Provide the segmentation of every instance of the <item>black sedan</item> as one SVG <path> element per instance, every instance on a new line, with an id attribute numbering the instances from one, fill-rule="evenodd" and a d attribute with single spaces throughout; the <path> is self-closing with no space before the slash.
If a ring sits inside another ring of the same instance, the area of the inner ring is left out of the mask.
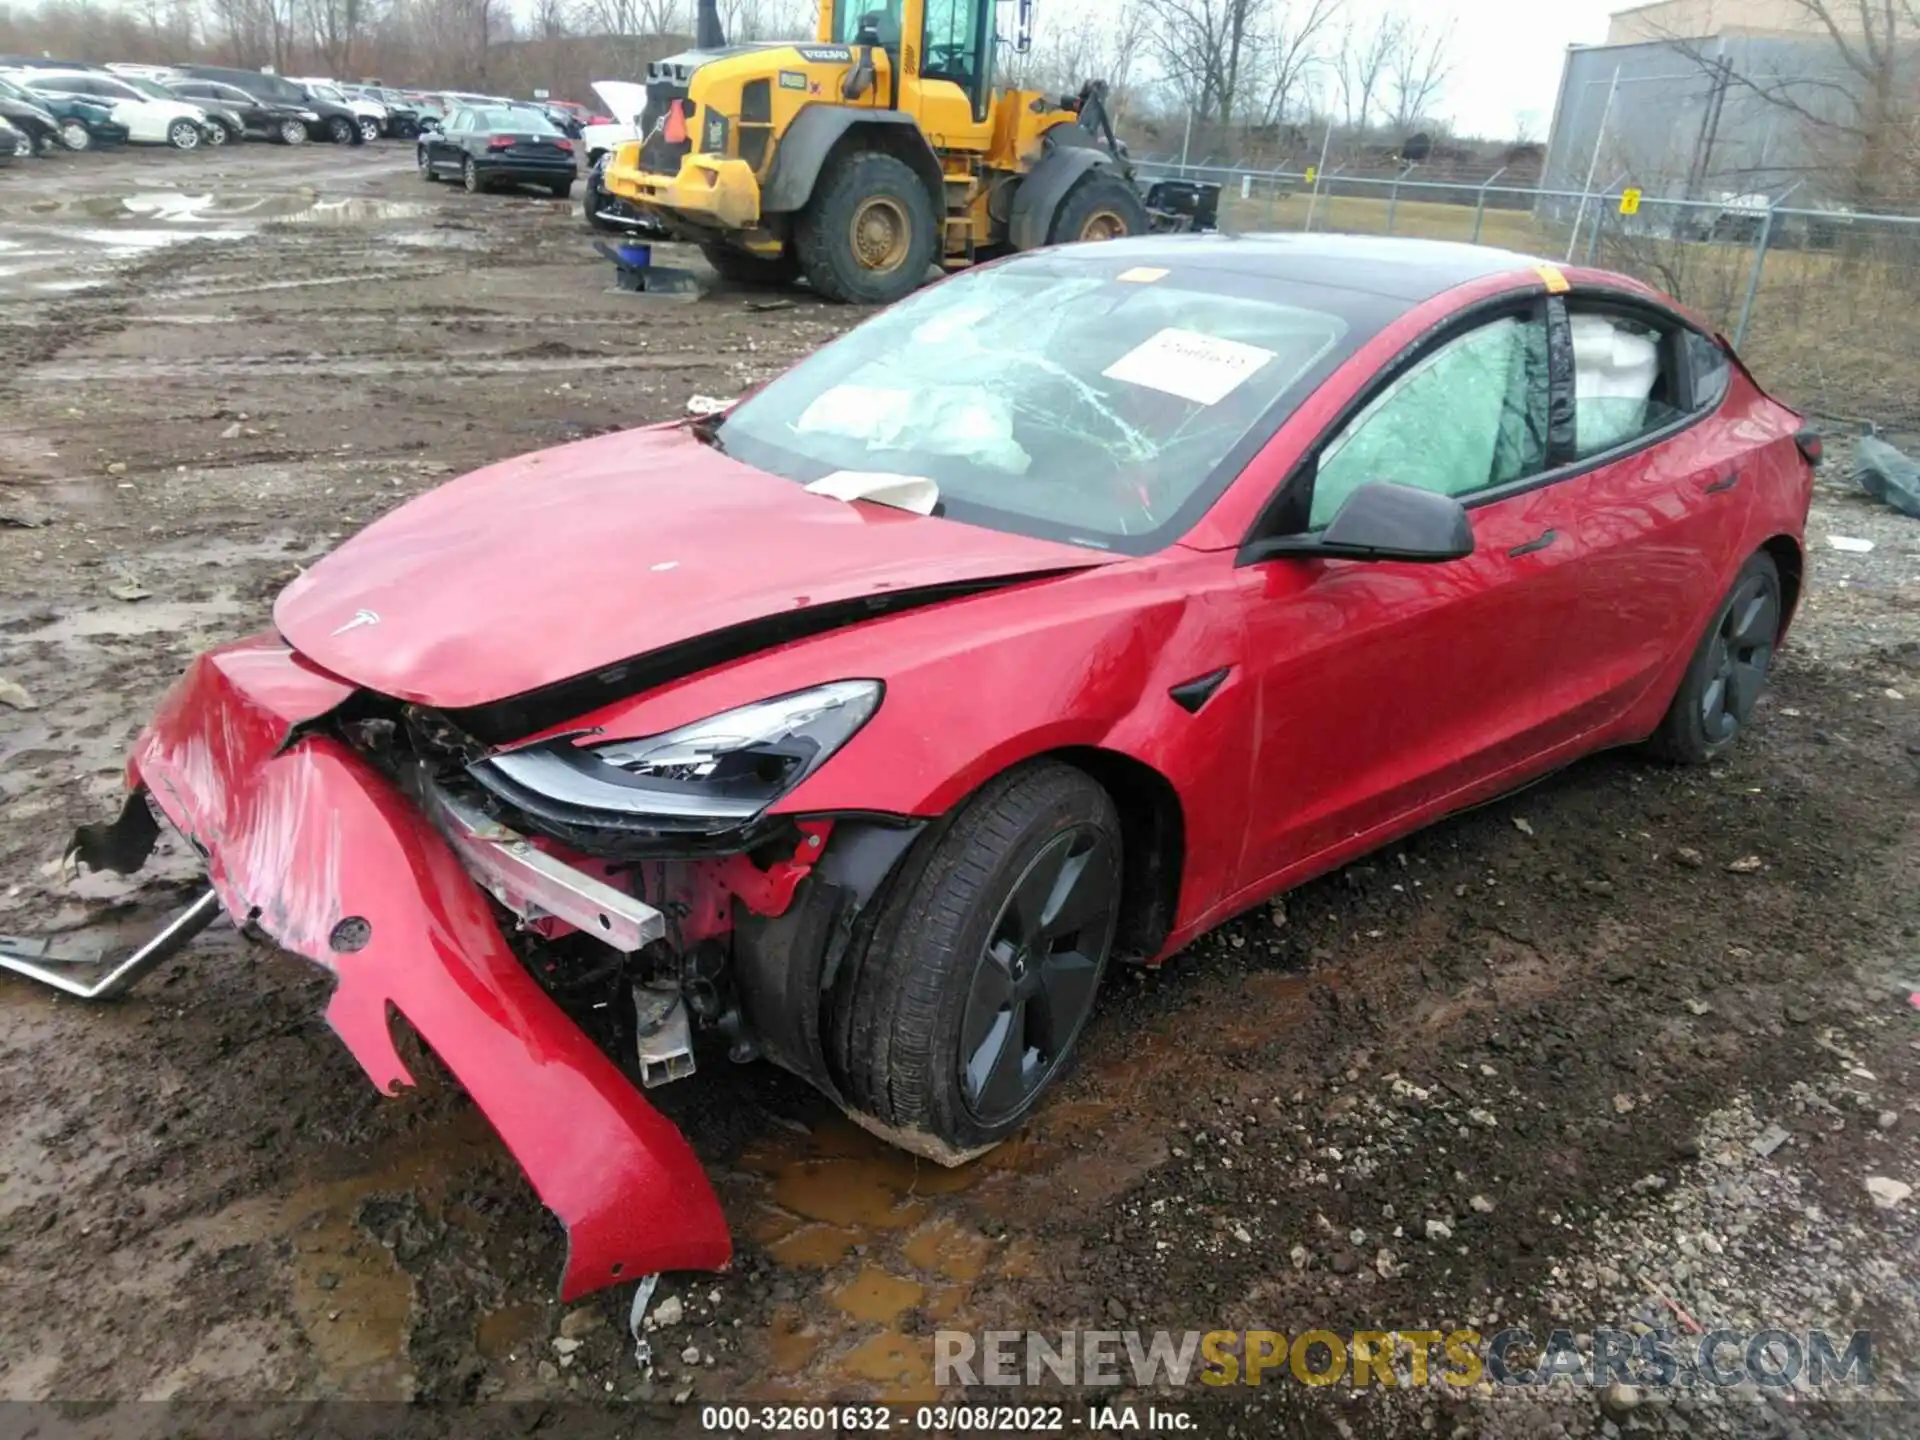
<path id="1" fill-rule="evenodd" d="M 17 136 L 11 141 L 18 153 L 25 155 L 37 153 L 43 155 L 61 147 L 58 123 L 53 115 L 36 103 L 27 103 L 0 96 L 0 118 L 9 122 Z"/>
<path id="2" fill-rule="evenodd" d="M 263 99 L 224 82 L 195 78 L 171 81 L 165 88 L 175 97 L 202 106 L 211 116 L 228 115 L 241 126 L 244 138 L 273 141 L 289 145 L 305 143 L 309 137 L 309 125 L 318 122 L 318 114 L 303 107 Z"/>
<path id="3" fill-rule="evenodd" d="M 505 106 L 458 107 L 449 114 L 441 128 L 422 132 L 415 146 L 420 175 L 429 182 L 458 177 L 468 191 L 476 193 L 505 184 L 531 184 L 545 187 L 555 198 L 568 199 L 577 173 L 573 142 L 541 115 Z"/>

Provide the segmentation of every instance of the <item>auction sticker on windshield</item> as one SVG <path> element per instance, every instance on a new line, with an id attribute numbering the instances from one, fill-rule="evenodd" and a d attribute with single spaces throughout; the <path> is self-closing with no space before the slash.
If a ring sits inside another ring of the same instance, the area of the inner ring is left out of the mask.
<path id="1" fill-rule="evenodd" d="M 1181 328 L 1163 328 L 1103 370 L 1106 377 L 1152 388 L 1202 405 L 1213 406 L 1274 357 L 1274 351 Z"/>

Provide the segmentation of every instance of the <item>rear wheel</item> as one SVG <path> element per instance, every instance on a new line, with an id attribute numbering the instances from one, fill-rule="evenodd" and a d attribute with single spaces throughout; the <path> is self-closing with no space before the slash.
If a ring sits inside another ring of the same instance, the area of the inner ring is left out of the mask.
<path id="1" fill-rule="evenodd" d="M 468 193 L 479 194 L 485 187 L 474 160 L 470 156 L 465 158 L 462 169 L 462 182 Z"/>
<path id="2" fill-rule="evenodd" d="M 204 136 L 206 143 L 210 146 L 217 147 L 226 144 L 230 137 L 225 127 L 216 121 L 207 127 Z"/>
<path id="3" fill-rule="evenodd" d="M 1763 550 L 1750 557 L 1708 627 L 1664 719 L 1647 747 L 1659 757 L 1679 763 L 1698 764 L 1711 760 L 1729 746 L 1746 725 L 1765 686 L 1784 613 L 1777 565 Z"/>
<path id="4" fill-rule="evenodd" d="M 937 221 L 930 196 L 911 168 L 893 155 L 859 151 L 834 166 L 820 180 L 794 231 L 798 267 L 823 298 L 845 302 L 887 305 L 919 286 L 935 256 Z"/>
<path id="5" fill-rule="evenodd" d="M 60 124 L 60 139 L 67 149 L 73 151 L 82 151 L 88 149 L 92 142 L 91 133 L 83 123 L 74 119 L 67 119 Z"/>
<path id="6" fill-rule="evenodd" d="M 1151 224 L 1144 202 L 1132 185 L 1107 170 L 1095 169 L 1077 182 L 1056 213 L 1048 235 L 1048 244 L 1108 240 L 1147 233 Z"/>
<path id="7" fill-rule="evenodd" d="M 423 180 L 429 183 L 437 183 L 440 178 L 433 168 L 428 152 L 425 147 L 421 146 L 416 148 L 416 159 L 418 172 Z"/>
<path id="8" fill-rule="evenodd" d="M 764 257 L 737 250 L 718 243 L 708 242 L 701 245 L 702 254 L 717 274 L 728 282 L 745 286 L 772 287 L 790 284 L 798 277 L 799 269 L 793 250 L 789 247 L 777 257 Z"/>
<path id="9" fill-rule="evenodd" d="M 200 144 L 203 137 L 199 126 L 191 120 L 181 119 L 172 122 L 167 131 L 167 141 L 172 147 L 183 151 L 196 149 Z"/>
<path id="10" fill-rule="evenodd" d="M 573 182 L 569 179 L 550 182 L 548 187 L 549 191 L 554 198 L 564 201 L 570 199 Z"/>
<path id="11" fill-rule="evenodd" d="M 357 128 L 351 120 L 343 116 L 334 116 L 327 123 L 328 138 L 334 143 L 343 144 L 353 143 L 357 134 Z"/>
<path id="12" fill-rule="evenodd" d="M 1106 792 L 1080 769 L 1049 760 L 999 776 L 970 799 L 924 854 L 915 855 L 884 900 L 866 950 L 844 967 L 835 991 L 828 1039 L 847 1100 L 909 1141 L 930 1136 L 947 1154 L 976 1150 L 1010 1135 L 1064 1071 L 1093 1002 L 1112 943 L 1121 897 L 1121 840 L 1117 815 Z"/>

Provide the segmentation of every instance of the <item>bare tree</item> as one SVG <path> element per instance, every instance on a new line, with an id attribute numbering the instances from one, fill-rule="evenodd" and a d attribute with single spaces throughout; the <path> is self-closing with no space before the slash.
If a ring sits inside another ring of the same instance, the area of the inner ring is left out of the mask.
<path id="1" fill-rule="evenodd" d="M 1152 18 L 1149 46 L 1167 80 L 1197 122 L 1230 126 L 1238 113 L 1247 83 L 1258 72 L 1260 31 L 1265 12 L 1262 0 L 1143 0 Z"/>
<path id="2" fill-rule="evenodd" d="M 374 0 L 303 0 L 304 16 L 318 60 L 327 75 L 345 78 L 351 77 L 357 47 L 361 46 L 373 21 Z"/>
<path id="3" fill-rule="evenodd" d="M 1915 0 L 1787 0 L 1810 44 L 1825 52 L 1826 65 L 1796 64 L 1791 72 L 1747 73 L 1730 63 L 1714 40 L 1656 29 L 1653 34 L 1693 62 L 1719 86 L 1748 93 L 1795 122 L 1816 164 L 1844 175 L 1845 200 L 1864 208 L 1882 203 L 1890 192 L 1903 194 L 1920 181 L 1920 98 L 1912 85 L 1911 64 L 1916 41 L 1920 41 L 1920 7 Z"/>
<path id="4" fill-rule="evenodd" d="M 1407 20 L 1396 27 L 1386 57 L 1386 87 L 1396 128 L 1404 131 L 1426 118 L 1438 98 L 1452 66 L 1453 22 L 1430 26 Z"/>
<path id="5" fill-rule="evenodd" d="M 1336 55 L 1336 78 L 1347 128 L 1364 131 L 1371 122 L 1374 105 L 1381 100 L 1389 62 L 1407 22 L 1399 15 L 1389 13 L 1365 19 L 1349 18 L 1341 28 Z"/>
<path id="6" fill-rule="evenodd" d="M 1340 0 L 1305 0 L 1299 4 L 1281 4 L 1268 20 L 1262 34 L 1260 48 L 1265 85 L 1265 100 L 1262 110 L 1262 122 L 1269 125 L 1287 122 L 1295 112 L 1308 108 L 1305 83 L 1310 73 L 1324 63 L 1323 47 L 1332 21 L 1338 13 Z"/>

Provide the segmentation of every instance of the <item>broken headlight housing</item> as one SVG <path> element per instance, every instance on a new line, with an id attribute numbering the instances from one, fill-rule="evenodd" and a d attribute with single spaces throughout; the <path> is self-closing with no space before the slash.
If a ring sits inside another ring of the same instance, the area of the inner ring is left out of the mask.
<path id="1" fill-rule="evenodd" d="M 860 729 L 879 704 L 885 689 L 878 680 L 845 680 L 755 702 L 655 736 L 584 746 L 567 737 L 487 757 L 468 766 L 468 773 L 487 790 L 533 818 L 576 831 L 582 829 L 708 834 L 741 828 L 811 774 Z"/>

